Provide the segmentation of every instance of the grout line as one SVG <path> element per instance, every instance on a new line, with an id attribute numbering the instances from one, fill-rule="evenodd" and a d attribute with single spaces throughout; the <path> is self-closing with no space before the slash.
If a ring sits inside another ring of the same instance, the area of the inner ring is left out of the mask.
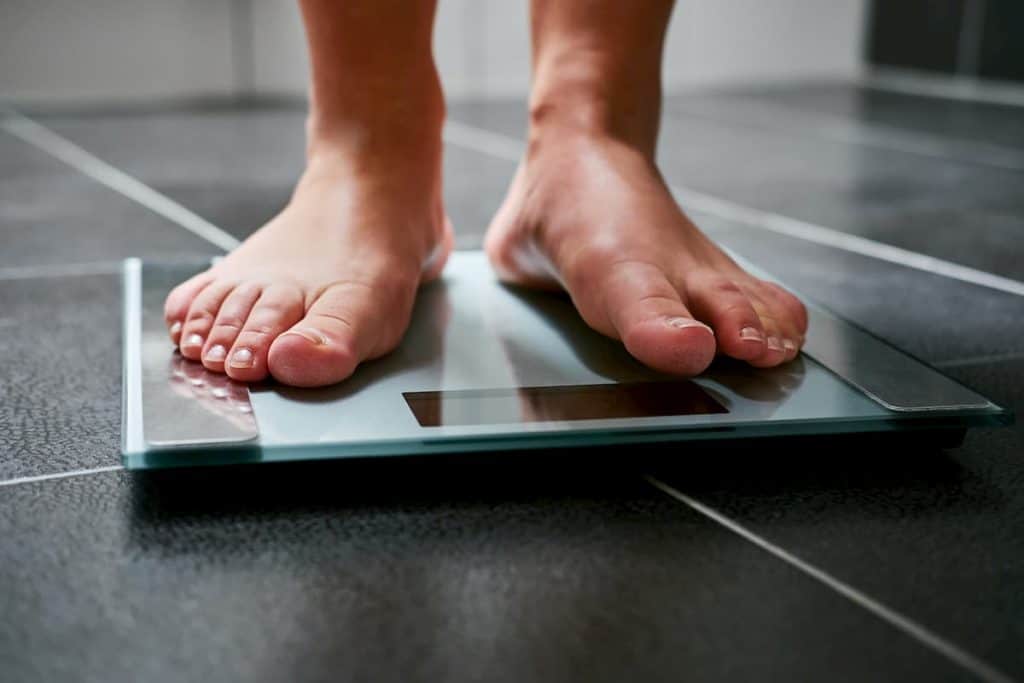
<path id="1" fill-rule="evenodd" d="M 647 482 L 667 495 L 726 528 L 813 579 L 823 584 L 872 614 L 981 679 L 993 683 L 1008 683 L 1013 679 L 992 666 L 917 623 L 799 558 L 780 547 L 766 540 L 719 512 L 686 495 L 651 475 L 643 475 Z"/>
<path id="2" fill-rule="evenodd" d="M 832 229 L 823 226 L 746 206 L 680 185 L 670 185 L 670 189 L 686 208 L 714 215 L 734 222 L 918 270 L 1019 296 L 1024 296 L 1024 283 L 908 250 Z M 523 144 L 518 138 L 481 129 L 471 125 L 449 120 L 444 128 L 444 140 L 449 143 L 511 161 L 518 162 L 524 150 Z"/>
<path id="3" fill-rule="evenodd" d="M 109 472 L 120 471 L 125 469 L 123 465 L 114 465 L 102 467 L 76 470 L 44 475 L 29 476 L 5 480 L 0 480 L 0 487 L 10 486 L 19 484 L 45 481 L 83 476 L 100 473 Z"/>
<path id="4" fill-rule="evenodd" d="M 953 368 L 962 367 L 979 364 L 994 363 L 1024 359 L 1024 351 L 1018 351 L 999 354 L 994 354 L 977 356 L 954 359 L 932 363 L 936 368 Z"/>
<path id="5" fill-rule="evenodd" d="M 229 250 L 240 244 L 236 238 L 185 207 L 42 125 L 18 113 L 8 111 L 0 121 L 0 128 L 26 142 L 39 148 L 107 187 L 140 204 L 211 243 L 225 250 Z"/>
<path id="6" fill-rule="evenodd" d="M 17 280 L 54 277 L 53 278 L 95 275 L 107 275 L 119 273 L 121 266 L 121 262 L 92 262 L 94 263 L 40 265 L 36 266 L 0 267 L 0 280 Z"/>

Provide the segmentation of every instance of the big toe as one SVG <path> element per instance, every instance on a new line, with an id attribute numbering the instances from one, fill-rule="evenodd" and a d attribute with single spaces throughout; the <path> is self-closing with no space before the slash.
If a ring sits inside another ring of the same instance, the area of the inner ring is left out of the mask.
<path id="1" fill-rule="evenodd" d="M 408 323 L 416 284 L 404 288 L 385 283 L 368 284 L 352 282 L 334 284 L 323 292 L 310 307 L 305 317 L 275 340 L 271 347 L 268 360 L 270 372 L 275 379 L 285 384 L 300 387 L 326 386 L 347 379 L 362 361 L 390 351 L 397 345 Z"/>
<path id="2" fill-rule="evenodd" d="M 598 287 L 574 297 L 581 306 L 581 312 L 588 308 L 586 299 L 596 296 L 603 302 L 603 314 L 630 354 L 646 365 L 660 371 L 685 376 L 697 375 L 709 366 L 716 354 L 716 342 L 712 329 L 695 318 L 663 272 L 648 263 L 626 263 L 609 269 Z"/>
<path id="3" fill-rule="evenodd" d="M 623 340 L 627 350 L 636 358 L 645 364 L 659 371 L 686 376 L 694 376 L 704 371 L 711 364 L 716 352 L 715 338 L 710 328 L 692 318 L 688 311 L 683 309 L 676 311 L 664 311 L 655 316 L 636 323 L 627 330 Z"/>

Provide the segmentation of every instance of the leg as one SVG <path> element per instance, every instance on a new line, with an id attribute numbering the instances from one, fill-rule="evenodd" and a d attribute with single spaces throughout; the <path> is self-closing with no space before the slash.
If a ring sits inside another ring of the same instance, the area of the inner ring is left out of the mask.
<path id="1" fill-rule="evenodd" d="M 806 330 L 806 311 L 800 302 L 785 290 L 750 276 L 695 227 L 675 202 L 654 162 L 661 98 L 660 74 L 662 45 L 673 4 L 672 0 L 596 0 L 586 3 L 532 0 L 534 81 L 530 105 L 529 147 L 506 199 L 490 227 L 485 248 L 501 278 L 520 285 L 565 288 L 589 326 L 621 341 L 636 358 L 654 368 L 684 375 L 700 373 L 719 352 L 765 368 L 795 357 Z"/>
<path id="2" fill-rule="evenodd" d="M 172 338 L 186 358 L 200 360 L 207 369 L 247 382 L 271 376 L 289 385 L 312 386 L 334 383 L 350 375 L 360 361 L 387 353 L 398 344 L 407 326 L 418 284 L 439 274 L 451 249 L 452 235 L 441 201 L 441 130 L 445 107 L 430 49 L 435 0 L 301 0 L 312 65 L 310 113 L 307 126 L 307 165 L 287 207 L 214 268 L 180 285 L 166 299 L 165 314 Z"/>

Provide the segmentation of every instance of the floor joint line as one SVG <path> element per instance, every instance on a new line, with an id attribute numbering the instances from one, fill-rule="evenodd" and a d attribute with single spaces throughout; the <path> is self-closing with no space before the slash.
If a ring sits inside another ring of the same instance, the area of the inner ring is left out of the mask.
<path id="1" fill-rule="evenodd" d="M 103 185 L 136 202 L 227 252 L 239 245 L 239 240 L 222 229 L 177 202 L 41 124 L 13 110 L 8 110 L 0 121 L 0 129 L 42 150 Z"/>
<path id="2" fill-rule="evenodd" d="M 761 537 L 727 516 L 687 495 L 648 473 L 642 477 L 656 489 L 689 507 L 696 512 L 713 521 L 841 595 L 970 673 L 989 683 L 1010 683 L 1013 679 L 999 670 L 916 622 L 875 600 L 817 567 L 799 558 L 777 545 Z"/>
<path id="3" fill-rule="evenodd" d="M 974 356 L 940 361 L 932 363 L 936 368 L 956 368 L 989 363 L 995 363 L 1018 360 L 1024 359 L 1024 351 L 1012 352 Z"/>
<path id="4" fill-rule="evenodd" d="M 107 472 L 121 471 L 125 469 L 123 465 L 114 465 L 101 467 L 75 470 L 43 475 L 37 475 L 20 477 L 6 480 L 0 480 L 0 487 L 14 486 L 14 485 L 55 480 L 78 477 Z"/>
<path id="5" fill-rule="evenodd" d="M 118 273 L 121 267 L 121 262 L 88 262 L 86 263 L 58 264 L 43 264 L 31 266 L 8 266 L 0 267 L 0 281 L 22 280 L 26 279 L 72 277 L 95 275 L 110 275 Z"/>

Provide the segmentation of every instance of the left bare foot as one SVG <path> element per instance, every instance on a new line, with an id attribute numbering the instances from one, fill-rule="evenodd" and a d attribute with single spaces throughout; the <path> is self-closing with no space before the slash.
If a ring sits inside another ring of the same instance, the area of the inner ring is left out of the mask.
<path id="1" fill-rule="evenodd" d="M 744 271 L 688 219 L 671 195 L 650 154 L 620 138 L 587 129 L 534 126 L 528 151 L 505 200 L 487 232 L 486 250 L 500 277 L 507 282 L 533 287 L 566 288 L 582 317 L 595 330 L 622 341 L 631 355 L 654 369 L 689 376 L 702 372 L 719 352 L 758 367 L 776 366 L 797 356 L 807 328 L 807 311 L 798 299 L 778 285 L 758 279 Z"/>

